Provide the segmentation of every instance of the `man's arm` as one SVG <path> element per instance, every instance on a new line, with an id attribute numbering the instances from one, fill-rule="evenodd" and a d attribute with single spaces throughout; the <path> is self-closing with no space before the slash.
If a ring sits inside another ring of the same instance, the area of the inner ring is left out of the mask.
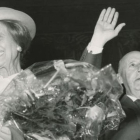
<path id="1" fill-rule="evenodd" d="M 94 54 L 88 53 L 87 48 L 86 48 L 83 53 L 80 59 L 80 61 L 83 61 L 91 64 L 100 69 L 101 68 L 102 58 L 102 53 Z"/>
<path id="2" fill-rule="evenodd" d="M 89 63 L 99 68 L 101 67 L 102 53 L 103 48 L 106 43 L 107 42 L 117 36 L 118 34 L 125 25 L 125 23 L 122 23 L 115 27 L 117 23 L 118 17 L 119 16 L 118 12 L 116 12 L 115 8 L 110 8 L 110 7 L 106 9 L 103 9 L 100 15 L 96 24 L 92 38 L 90 42 L 84 51 L 81 58 L 80 57 L 80 61 L 84 61 Z"/>

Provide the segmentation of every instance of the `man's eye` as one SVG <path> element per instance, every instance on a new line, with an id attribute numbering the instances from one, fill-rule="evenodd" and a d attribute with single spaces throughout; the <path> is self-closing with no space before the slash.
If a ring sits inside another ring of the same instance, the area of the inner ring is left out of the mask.
<path id="1" fill-rule="evenodd" d="M 131 63 L 131 66 L 135 66 L 134 62 L 132 65 Z"/>
<path id="2" fill-rule="evenodd" d="M 131 63 L 130 66 L 131 67 L 135 67 L 137 65 L 135 63 Z"/>

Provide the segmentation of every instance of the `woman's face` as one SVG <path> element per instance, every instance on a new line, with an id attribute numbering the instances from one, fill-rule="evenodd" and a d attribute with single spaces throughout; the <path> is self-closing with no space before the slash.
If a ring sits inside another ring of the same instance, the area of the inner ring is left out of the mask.
<path id="1" fill-rule="evenodd" d="M 0 68 L 10 68 L 13 64 L 14 66 L 14 64 L 19 58 L 18 59 L 17 46 L 18 46 L 14 40 L 13 39 L 7 28 L 4 24 L 0 22 Z"/>

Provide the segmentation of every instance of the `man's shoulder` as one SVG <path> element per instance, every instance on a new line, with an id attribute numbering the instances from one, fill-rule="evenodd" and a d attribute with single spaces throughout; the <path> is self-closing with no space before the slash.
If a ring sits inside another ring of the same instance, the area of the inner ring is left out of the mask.
<path id="1" fill-rule="evenodd" d="M 135 104 L 132 100 L 133 99 L 131 99 L 126 95 L 124 95 L 120 101 L 121 103 L 122 108 L 124 111 L 126 115 L 126 119 L 124 120 L 129 121 L 133 118 L 136 118 L 137 114 L 136 116 L 137 112 L 137 108 Z"/>
<path id="2" fill-rule="evenodd" d="M 107 134 L 105 134 L 105 140 L 138 140 L 140 137 L 140 132 L 139 134 L 140 126 L 139 124 L 136 116 L 134 112 L 134 115 L 131 111 L 134 111 L 132 110 L 130 111 L 129 109 L 129 111 L 132 113 L 128 115 L 127 113 L 127 117 L 124 119 L 123 123 L 122 121 L 118 129 L 118 130 L 111 131 Z M 131 115 L 133 116 L 130 116 Z"/>
<path id="3" fill-rule="evenodd" d="M 140 137 L 140 132 L 139 134 L 140 126 L 138 124 L 136 119 L 133 120 L 135 121 L 126 122 L 122 123 L 118 131 L 117 130 L 111 138 L 111 140 L 138 140 Z"/>
<path id="4" fill-rule="evenodd" d="M 131 100 L 133 99 L 131 99 L 126 95 L 124 95 L 120 100 L 122 106 L 124 106 L 128 107 L 126 106 L 130 107 L 135 103 Z"/>

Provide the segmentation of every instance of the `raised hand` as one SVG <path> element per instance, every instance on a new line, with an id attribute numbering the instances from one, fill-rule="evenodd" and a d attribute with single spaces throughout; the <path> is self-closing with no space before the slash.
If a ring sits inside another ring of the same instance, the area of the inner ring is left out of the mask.
<path id="1" fill-rule="evenodd" d="M 115 8 L 110 8 L 110 7 L 106 9 L 103 9 L 99 17 L 95 27 L 93 36 L 91 40 L 91 44 L 94 45 L 96 45 L 96 47 L 103 47 L 105 43 L 115 37 L 116 37 L 123 27 L 124 25 L 125 27 L 125 23 L 122 23 L 117 26 L 116 25 L 118 20 L 119 14 L 119 13 L 115 11 Z"/>

